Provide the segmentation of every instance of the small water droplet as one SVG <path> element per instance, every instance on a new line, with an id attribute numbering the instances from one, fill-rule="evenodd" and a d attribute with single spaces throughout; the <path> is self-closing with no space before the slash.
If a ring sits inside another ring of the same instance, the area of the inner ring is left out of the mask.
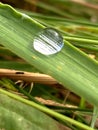
<path id="1" fill-rule="evenodd" d="M 22 19 L 27 18 L 31 18 L 29 16 L 24 13 L 20 13 L 22 14 Z"/>
<path id="2" fill-rule="evenodd" d="M 63 38 L 61 34 L 55 29 L 51 28 L 47 28 L 43 29 L 40 33 L 39 31 L 38 35 L 36 35 L 34 39 L 33 44 L 34 49 L 40 53 L 45 55 L 49 55 L 54 54 L 60 51 L 64 45 Z"/>

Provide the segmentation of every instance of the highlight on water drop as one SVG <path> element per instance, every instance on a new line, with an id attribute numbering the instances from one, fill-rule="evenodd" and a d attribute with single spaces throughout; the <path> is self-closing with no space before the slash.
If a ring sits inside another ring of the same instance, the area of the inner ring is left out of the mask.
<path id="1" fill-rule="evenodd" d="M 36 35 L 33 42 L 33 46 L 36 51 L 44 55 L 50 55 L 60 52 L 64 45 L 62 34 L 61 36 L 60 32 L 53 28 L 46 28 L 44 29 Z"/>

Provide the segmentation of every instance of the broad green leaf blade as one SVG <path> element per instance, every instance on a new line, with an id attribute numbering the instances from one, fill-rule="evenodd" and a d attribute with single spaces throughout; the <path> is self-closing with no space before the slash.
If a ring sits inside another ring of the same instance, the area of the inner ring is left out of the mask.
<path id="1" fill-rule="evenodd" d="M 2 94 L 0 94 L 0 128 L 8 130 L 37 130 L 60 130 L 59 125 L 59 123 L 58 123 L 54 120 L 38 110 L 37 110 L 34 108 L 18 101 L 7 96 Z"/>
<path id="2" fill-rule="evenodd" d="M 22 71 L 35 72 L 39 72 L 37 69 L 30 65 L 26 63 L 21 62 L 9 61 L 0 61 L 0 68 L 9 69 L 19 70 Z"/>
<path id="3" fill-rule="evenodd" d="M 22 102 L 35 108 L 42 111 L 43 112 L 47 113 L 48 115 L 52 115 L 51 116 L 56 118 L 66 123 L 68 122 L 80 128 L 87 130 L 93 130 L 93 129 L 86 125 L 76 121 L 75 120 L 68 117 L 64 115 L 58 113 L 48 108 L 38 104 L 32 101 L 30 101 L 19 96 L 15 94 L 13 94 L 5 90 L 1 89 L 0 90 L 1 93 L 9 96 L 10 97 Z M 63 129 L 65 130 L 67 128 Z M 70 125 L 69 123 L 68 126 Z"/>
<path id="4" fill-rule="evenodd" d="M 34 36 L 44 28 L 43 26 L 32 19 L 14 10 L 14 9 L 7 5 L 0 4 L 0 43 L 17 55 L 24 59 L 29 63 L 38 69 L 42 72 L 43 72 L 50 75 L 55 78 L 58 82 L 62 84 L 77 94 L 83 97 L 90 102 L 98 106 L 98 78 L 98 63 L 94 60 L 90 59 L 87 55 L 76 48 L 70 44 L 66 41 L 62 51 L 54 55 L 50 56 L 46 56 L 42 55 L 34 50 L 33 45 Z"/>

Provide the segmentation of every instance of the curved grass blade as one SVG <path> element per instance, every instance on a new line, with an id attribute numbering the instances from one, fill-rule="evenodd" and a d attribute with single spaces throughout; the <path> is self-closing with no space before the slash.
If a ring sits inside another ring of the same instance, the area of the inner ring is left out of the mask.
<path id="1" fill-rule="evenodd" d="M 98 106 L 98 63 L 94 60 L 90 59 L 87 55 L 73 46 L 68 42 L 64 41 L 65 44 L 62 50 L 58 53 L 54 55 L 50 56 L 45 56 L 35 51 L 32 45 L 33 44 L 34 36 L 42 30 L 43 30 L 44 26 L 27 16 L 18 12 L 11 7 L 7 5 L 0 4 L 0 41 L 2 45 L 3 45 L 17 55 L 22 58 L 35 67 L 40 70 L 40 71 L 50 75 L 56 79 L 60 83 L 70 89 L 70 90 L 83 97 L 88 101 L 97 106 Z"/>
<path id="2" fill-rule="evenodd" d="M 79 122 L 75 121 L 75 120 L 63 115 L 56 112 L 45 107 L 38 104 L 34 102 L 32 102 L 23 98 L 19 96 L 6 91 L 2 89 L 0 89 L 0 91 L 1 95 L 0 93 L 1 97 L 3 93 L 4 94 L 6 94 L 3 96 L 6 97 L 6 95 L 15 99 L 24 103 L 26 103 L 22 105 L 26 105 L 25 104 L 33 107 L 36 108 L 41 111 L 47 113 L 47 114 L 52 116 L 56 118 L 61 120 L 66 123 L 67 122 L 69 122 L 75 125 L 76 126 L 77 126 L 85 130 L 93 130 L 95 129 L 91 128 L 90 127 L 83 124 Z M 11 108 L 13 112 L 13 108 L 14 110 L 15 108 L 16 107 L 16 110 L 19 109 L 20 109 L 20 107 L 18 108 L 15 106 L 13 107 L 12 108 L 13 103 L 10 103 L 6 101 L 8 100 L 5 101 L 4 99 L 5 98 L 1 99 L 2 104 L 0 104 L 4 106 L 5 107 L 8 103 L 9 108 Z M 38 114 L 34 108 L 33 111 L 35 110 L 35 115 Z M 51 130 L 55 124 L 54 123 L 52 127 L 50 124 L 51 128 L 50 126 Z M 33 112 L 29 110 L 30 114 L 32 112 L 33 114 Z M 5 102 L 7 103 L 2 102 L 3 99 Z M 50 122 L 48 123 L 51 123 L 51 120 L 49 120 Z M 55 130 L 56 126 L 55 125 L 54 130 Z M 19 112 L 20 112 L 21 115 L 21 111 L 17 111 Z M 11 100 L 13 99 L 8 98 Z M 42 114 L 40 113 L 39 113 L 40 115 Z M 37 116 L 36 116 L 37 118 L 39 117 Z M 40 126 L 39 123 L 38 126 Z M 58 130 L 60 128 L 56 129 Z M 23 116 L 23 111 L 22 114 Z M 17 104 L 16 102 L 15 104 Z M 20 105 L 20 102 L 19 103 Z M 25 112 L 25 109 L 24 110 Z M 31 115 L 30 116 L 31 118 Z"/>
<path id="3" fill-rule="evenodd" d="M 33 107 L 30 106 L 21 102 L 11 98 L 5 95 L 0 93 L 0 127 L 1 129 L 12 130 L 10 129 L 15 130 L 19 130 L 17 129 L 26 130 L 48 130 L 46 129 L 51 130 L 60 130 L 60 124 L 45 114 L 38 110 Z"/>
<path id="4" fill-rule="evenodd" d="M 27 63 L 20 62 L 12 61 L 4 61 L 0 60 L 0 68 L 6 69 L 10 69 L 23 71 L 34 72 L 39 72 L 37 69 Z"/>

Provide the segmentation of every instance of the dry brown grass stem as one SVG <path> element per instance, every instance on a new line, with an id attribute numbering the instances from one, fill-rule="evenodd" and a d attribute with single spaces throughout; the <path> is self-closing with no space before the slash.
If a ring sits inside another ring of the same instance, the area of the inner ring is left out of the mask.
<path id="1" fill-rule="evenodd" d="M 25 72 L 13 70 L 7 69 L 0 69 L 0 78 L 5 78 L 5 77 L 15 80 L 22 80 L 28 82 L 35 82 L 45 84 L 56 84 L 57 82 L 55 79 L 50 76 L 43 74 L 37 73 Z"/>

